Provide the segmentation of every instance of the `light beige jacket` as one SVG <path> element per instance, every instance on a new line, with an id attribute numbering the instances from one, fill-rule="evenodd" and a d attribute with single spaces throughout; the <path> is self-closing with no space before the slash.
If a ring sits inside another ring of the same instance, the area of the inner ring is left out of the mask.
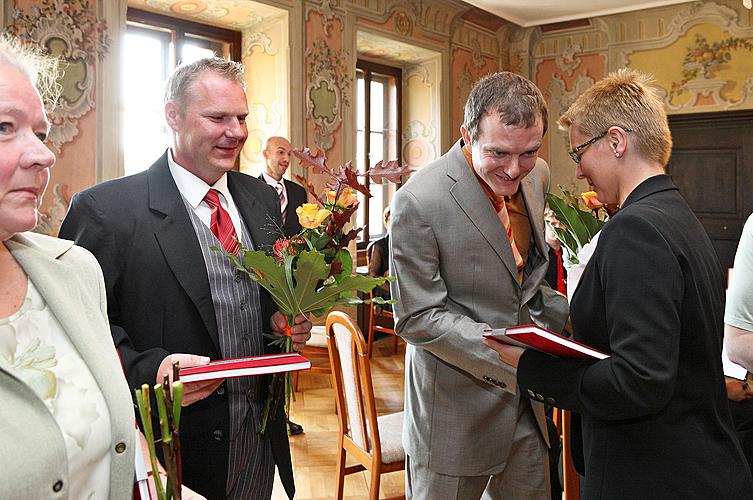
<path id="1" fill-rule="evenodd" d="M 68 241 L 32 233 L 21 233 L 6 241 L 6 245 L 42 295 L 97 381 L 108 407 L 111 420 L 111 466 L 110 499 L 131 499 L 134 481 L 134 467 L 135 415 L 132 401 L 110 333 L 107 316 L 105 287 L 101 270 L 95 258 L 87 251 Z M 7 360 L 0 359 L 0 499 L 69 499 L 69 476 L 64 439 L 55 419 L 44 404 L 30 388 L 7 370 Z"/>

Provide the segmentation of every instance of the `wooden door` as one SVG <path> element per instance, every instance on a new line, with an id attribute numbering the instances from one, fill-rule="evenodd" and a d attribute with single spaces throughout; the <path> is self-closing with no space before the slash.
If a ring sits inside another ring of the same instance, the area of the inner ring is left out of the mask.
<path id="1" fill-rule="evenodd" d="M 673 150 L 668 170 L 674 181 L 705 228 L 715 248 L 723 270 L 732 267 L 735 253 L 745 221 L 753 209 L 753 109 L 744 111 L 674 115 L 668 117 L 673 139 Z"/>

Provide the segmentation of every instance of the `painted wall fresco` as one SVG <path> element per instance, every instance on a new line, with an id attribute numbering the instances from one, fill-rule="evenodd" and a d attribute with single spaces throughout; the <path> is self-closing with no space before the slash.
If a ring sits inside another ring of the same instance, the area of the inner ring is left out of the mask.
<path id="1" fill-rule="evenodd" d="M 264 159 L 262 153 L 266 138 L 277 135 L 290 138 L 290 88 L 288 36 L 289 20 L 286 11 L 282 11 L 267 21 L 242 32 L 242 61 L 245 66 L 249 115 L 246 120 L 248 131 L 248 137 L 241 156 L 241 171 L 257 176 L 264 169 Z"/>
<path id="2" fill-rule="evenodd" d="M 460 127 L 463 121 L 463 108 L 473 86 L 479 79 L 500 69 L 497 60 L 487 56 L 482 55 L 479 48 L 472 50 L 457 47 L 452 50 L 451 63 L 451 71 L 452 95 L 450 112 L 451 116 L 450 132 L 454 143 L 460 138 Z"/>
<path id="3" fill-rule="evenodd" d="M 719 0 L 707 2 L 696 2 L 590 19 L 590 26 L 544 33 L 540 28 L 519 29 L 511 36 L 517 43 L 510 49 L 512 54 L 522 54 L 528 49 L 529 59 L 521 55 L 520 60 L 528 63 L 527 69 L 548 100 L 552 124 L 580 93 L 609 72 L 622 67 L 630 67 L 653 74 L 668 113 L 692 113 L 753 108 L 753 13 L 736 0 Z M 576 180 L 573 165 L 567 156 L 568 142 L 564 134 L 551 126 L 542 154 L 551 164 L 553 185 L 560 184 L 575 190 L 586 188 L 584 183 Z"/>

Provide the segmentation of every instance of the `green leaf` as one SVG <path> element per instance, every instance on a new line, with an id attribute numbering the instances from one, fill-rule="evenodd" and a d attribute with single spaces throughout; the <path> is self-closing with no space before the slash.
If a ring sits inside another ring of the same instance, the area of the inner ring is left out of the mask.
<path id="1" fill-rule="evenodd" d="M 335 280 L 339 282 L 343 277 L 351 275 L 353 270 L 352 262 L 352 258 L 350 252 L 345 249 L 341 249 L 335 254 L 334 260 L 339 261 L 341 265 L 341 271 L 335 276 Z"/>
<path id="2" fill-rule="evenodd" d="M 243 253 L 242 262 L 242 268 L 255 271 L 249 274 L 252 278 L 269 292 L 283 314 L 289 315 L 293 315 L 297 313 L 296 302 L 284 268 L 277 263 L 273 257 L 267 255 L 262 251 L 247 251 Z"/>
<path id="3" fill-rule="evenodd" d="M 561 241 L 575 254 L 587 243 L 591 240 L 596 233 L 600 230 L 604 223 L 598 219 L 591 211 L 584 211 L 577 207 L 577 204 L 567 201 L 548 192 L 547 200 L 551 209 L 559 221 L 567 227 L 569 235 L 572 239 L 565 236 L 561 230 L 557 231 L 558 237 L 562 236 Z M 565 198 L 573 196 L 566 192 Z"/>

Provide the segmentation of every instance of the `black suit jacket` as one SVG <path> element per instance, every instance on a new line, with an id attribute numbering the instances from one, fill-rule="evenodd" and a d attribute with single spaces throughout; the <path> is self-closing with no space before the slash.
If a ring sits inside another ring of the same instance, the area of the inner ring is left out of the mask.
<path id="1" fill-rule="evenodd" d="M 610 358 L 596 362 L 557 359 L 528 349 L 521 358 L 517 372 L 521 392 L 580 414 L 581 426 L 574 425 L 574 432 L 582 431 L 582 443 L 575 440 L 572 447 L 581 452 L 585 468 L 584 499 L 678 499 L 753 498 L 753 482 L 733 429 L 727 402 L 721 362 L 724 295 L 724 283 L 718 259 L 705 231 L 668 176 L 662 175 L 647 179 L 630 193 L 621 210 L 603 228 L 595 251 L 582 276 L 570 307 L 575 339 L 611 354 Z"/>
<path id="2" fill-rule="evenodd" d="M 283 178 L 288 201 L 285 212 L 285 222 L 282 226 L 283 233 L 286 238 L 298 233 L 303 229 L 299 222 L 296 210 L 299 206 L 307 202 L 307 191 L 300 185 Z M 267 185 L 262 173 L 258 178 L 277 193 L 276 188 L 268 184 Z"/>
<path id="3" fill-rule="evenodd" d="M 159 364 L 169 353 L 191 353 L 216 359 L 220 357 L 218 331 L 208 279 L 201 250 L 187 211 L 169 170 L 166 153 L 145 172 L 99 184 L 75 195 L 60 231 L 60 237 L 70 239 L 94 253 L 104 271 L 111 329 L 131 389 L 146 383 L 153 385 Z M 184 408 L 181 421 L 181 437 L 184 483 L 209 498 L 224 498 L 227 472 L 229 427 L 229 408 L 223 385 L 211 396 Z M 236 172 L 228 172 L 228 186 L 256 248 L 268 248 L 277 239 L 271 228 L 279 224 L 279 200 L 267 185 L 252 177 Z M 268 434 L 282 481 L 291 499 L 294 487 L 285 423 L 281 406 Z M 275 306 L 268 293 L 261 289 L 263 328 L 267 331 Z"/>

